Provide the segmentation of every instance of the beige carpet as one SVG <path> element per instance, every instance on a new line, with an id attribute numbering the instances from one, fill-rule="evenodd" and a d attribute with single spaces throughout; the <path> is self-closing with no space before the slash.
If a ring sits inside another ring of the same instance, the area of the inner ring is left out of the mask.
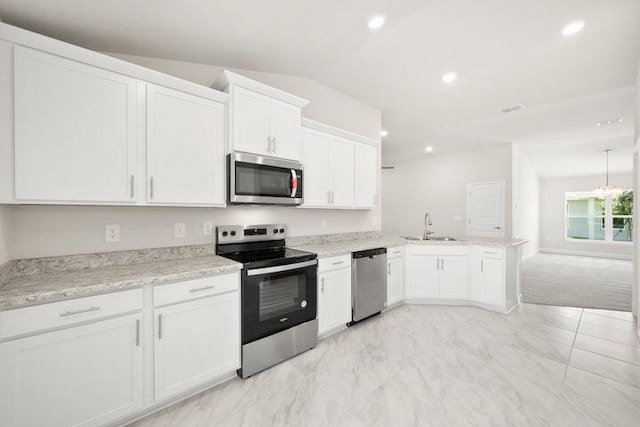
<path id="1" fill-rule="evenodd" d="M 523 298 L 523 302 L 541 304 L 627 311 L 631 311 L 632 289 L 632 261 L 552 254 L 538 254 L 523 262 L 521 268 L 521 282 Z"/>

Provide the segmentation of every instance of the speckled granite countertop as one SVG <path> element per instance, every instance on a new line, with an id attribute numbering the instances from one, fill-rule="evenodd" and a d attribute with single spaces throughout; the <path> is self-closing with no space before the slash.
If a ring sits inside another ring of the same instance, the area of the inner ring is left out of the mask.
<path id="1" fill-rule="evenodd" d="M 195 278 L 240 270 L 242 265 L 228 259 L 213 255 L 148 262 L 111 265 L 73 270 L 48 272 L 36 274 L 17 275 L 7 280 L 0 288 L 0 310 L 55 301 L 64 299 L 118 291 L 154 284 Z"/>
<path id="2" fill-rule="evenodd" d="M 319 258 L 343 255 L 356 251 L 371 249 L 379 247 L 384 247 L 388 248 L 407 244 L 430 245 L 484 245 L 506 247 L 511 247 L 527 243 L 529 240 L 519 239 L 510 239 L 488 238 L 467 237 L 454 241 L 420 240 L 410 240 L 400 237 L 385 238 L 361 240 L 355 240 L 336 242 L 309 244 L 311 245 L 294 246 L 293 248 L 318 254 Z"/>

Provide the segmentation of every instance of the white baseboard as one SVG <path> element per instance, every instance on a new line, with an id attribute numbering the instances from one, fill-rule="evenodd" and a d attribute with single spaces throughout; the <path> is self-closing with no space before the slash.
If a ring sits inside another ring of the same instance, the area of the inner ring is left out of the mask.
<path id="1" fill-rule="evenodd" d="M 569 250 L 560 249 L 544 248 L 540 248 L 538 252 L 542 253 L 559 254 L 591 257 L 604 258 L 626 260 L 631 260 L 633 259 L 632 255 L 618 254 L 609 253 L 603 252 L 592 252 Z"/>

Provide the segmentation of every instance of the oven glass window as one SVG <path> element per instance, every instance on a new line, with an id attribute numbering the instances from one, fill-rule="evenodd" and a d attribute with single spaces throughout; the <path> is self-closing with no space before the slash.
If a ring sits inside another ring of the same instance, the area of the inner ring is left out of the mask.
<path id="1" fill-rule="evenodd" d="M 235 171 L 236 185 L 235 192 L 237 195 L 260 196 L 283 197 L 290 197 L 291 193 L 291 170 L 277 167 L 240 162 L 235 162 Z"/>
<path id="2" fill-rule="evenodd" d="M 265 279 L 258 284 L 259 292 L 259 320 L 260 322 L 289 314 L 300 309 L 302 303 L 306 300 L 304 283 L 305 275 L 297 275 L 273 279 Z"/>

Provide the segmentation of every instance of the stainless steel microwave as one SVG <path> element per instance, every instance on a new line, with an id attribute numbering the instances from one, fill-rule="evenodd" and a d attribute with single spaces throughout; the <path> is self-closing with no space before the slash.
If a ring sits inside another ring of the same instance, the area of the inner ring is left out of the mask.
<path id="1" fill-rule="evenodd" d="M 303 203 L 303 167 L 301 163 L 289 160 L 275 158 L 240 152 L 234 152 L 228 155 L 228 203 L 233 204 L 259 204 L 282 205 L 299 205 Z"/>

